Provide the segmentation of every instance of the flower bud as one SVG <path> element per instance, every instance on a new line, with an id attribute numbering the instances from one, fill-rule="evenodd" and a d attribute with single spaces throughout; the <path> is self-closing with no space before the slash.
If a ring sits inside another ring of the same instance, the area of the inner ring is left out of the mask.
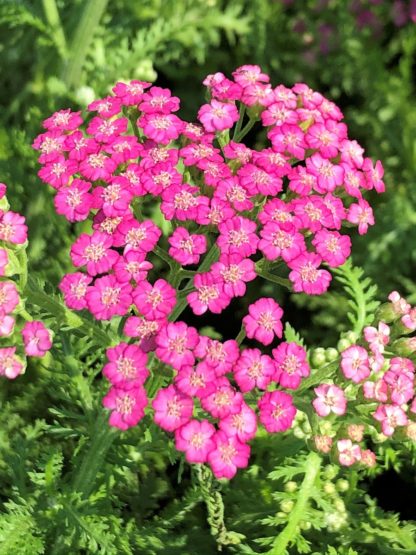
<path id="1" fill-rule="evenodd" d="M 413 441 L 416 441 L 416 422 L 411 422 L 406 426 L 405 431 L 405 433 L 407 437 Z"/>
<path id="2" fill-rule="evenodd" d="M 334 506 L 337 511 L 341 513 L 345 513 L 346 511 L 346 509 L 344 501 L 341 499 L 339 498 L 335 500 Z"/>
<path id="3" fill-rule="evenodd" d="M 332 362 L 338 358 L 339 354 L 337 350 L 337 349 L 331 347 L 326 349 L 325 352 L 326 361 L 328 362 Z"/>
<path id="4" fill-rule="evenodd" d="M 326 362 L 326 356 L 325 349 L 324 349 L 320 347 L 315 349 L 314 349 L 311 356 L 311 365 L 316 368 L 319 368 L 323 366 Z"/>
<path id="5" fill-rule="evenodd" d="M 407 337 L 405 338 L 401 338 L 392 343 L 391 350 L 401 356 L 409 356 L 416 353 L 416 337 Z"/>
<path id="6" fill-rule="evenodd" d="M 397 319 L 400 315 L 395 311 L 392 303 L 382 303 L 378 308 L 375 313 L 375 320 L 378 321 L 380 320 L 388 323 L 392 322 Z"/>
<path id="7" fill-rule="evenodd" d="M 352 345 L 352 342 L 346 338 L 342 338 L 338 341 L 337 345 L 337 349 L 339 353 L 340 353 Z"/>
<path id="8" fill-rule="evenodd" d="M 284 488 L 286 492 L 291 493 L 295 492 L 297 490 L 298 486 L 297 482 L 293 481 L 289 481 L 285 483 Z"/>
<path id="9" fill-rule="evenodd" d="M 324 492 L 330 495 L 333 495 L 336 491 L 335 485 L 330 481 L 328 481 L 324 483 L 323 488 Z"/>
<path id="10" fill-rule="evenodd" d="M 336 488 L 339 492 L 344 492 L 348 491 L 349 487 L 349 483 L 347 480 L 343 479 L 338 479 L 335 484 Z"/>
<path id="11" fill-rule="evenodd" d="M 293 501 L 289 499 L 285 499 L 287 500 L 283 500 L 280 504 L 280 509 L 285 513 L 290 513 L 292 510 L 294 506 L 294 501 Z"/>
<path id="12" fill-rule="evenodd" d="M 331 480 L 335 478 L 339 471 L 339 469 L 337 466 L 333 465 L 326 465 L 324 469 L 324 476 L 327 480 Z"/>

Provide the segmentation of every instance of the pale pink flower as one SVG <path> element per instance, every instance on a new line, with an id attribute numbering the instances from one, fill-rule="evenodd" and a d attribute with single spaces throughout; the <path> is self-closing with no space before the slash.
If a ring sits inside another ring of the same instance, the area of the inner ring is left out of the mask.
<path id="1" fill-rule="evenodd" d="M 341 465 L 346 466 L 350 466 L 356 462 L 361 461 L 361 450 L 358 444 L 353 444 L 350 439 L 342 439 L 337 441 L 338 459 Z"/>
<path id="2" fill-rule="evenodd" d="M 0 376 L 3 376 L 9 379 L 15 379 L 19 375 L 23 373 L 24 369 L 24 365 L 15 353 L 16 353 L 16 347 L 10 347 L 8 348 L 0 348 Z"/>
<path id="3" fill-rule="evenodd" d="M 381 423 L 382 429 L 383 434 L 387 436 L 392 436 L 397 426 L 404 426 L 408 423 L 408 419 L 405 413 L 401 407 L 393 405 L 379 405 L 376 410 L 373 414 L 373 417 Z"/>
<path id="4" fill-rule="evenodd" d="M 314 389 L 316 396 L 312 403 L 317 414 L 322 417 L 328 416 L 331 412 L 337 415 L 341 415 L 345 414 L 347 403 L 344 392 L 342 389 L 335 385 L 327 384 L 322 384 Z"/>
<path id="5" fill-rule="evenodd" d="M 8 314 L 12 313 L 19 303 L 19 295 L 18 291 L 14 282 L 10 281 L 2 281 L 0 284 L 0 313 L 4 314 Z"/>
<path id="6" fill-rule="evenodd" d="M 367 350 L 357 345 L 353 345 L 341 352 L 341 361 L 340 365 L 343 373 L 346 378 L 351 379 L 354 383 L 358 383 L 364 380 L 370 375 L 369 360 Z"/>

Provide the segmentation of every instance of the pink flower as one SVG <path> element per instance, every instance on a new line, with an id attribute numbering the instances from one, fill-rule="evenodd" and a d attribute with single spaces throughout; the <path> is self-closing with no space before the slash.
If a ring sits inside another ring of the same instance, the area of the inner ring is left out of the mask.
<path id="1" fill-rule="evenodd" d="M 260 389 L 266 389 L 274 377 L 276 370 L 275 364 L 269 355 L 263 355 L 259 349 L 244 349 L 241 354 L 237 362 L 233 368 L 234 378 L 241 391 L 245 393 L 252 390 L 256 387 Z"/>
<path id="2" fill-rule="evenodd" d="M 94 136 L 95 140 L 101 143 L 112 143 L 116 138 L 127 130 L 128 122 L 127 118 L 103 119 L 100 117 L 94 117 L 89 123 L 87 129 L 87 133 Z"/>
<path id="3" fill-rule="evenodd" d="M 346 378 L 351 379 L 354 383 L 358 383 L 367 378 L 370 374 L 368 354 L 364 348 L 356 345 L 353 345 L 341 352 L 341 368 L 343 373 Z"/>
<path id="4" fill-rule="evenodd" d="M 303 377 L 309 376 L 310 372 L 310 368 L 307 359 L 307 355 L 305 349 L 296 343 L 292 342 L 282 342 L 277 348 L 273 349 L 272 353 L 275 361 L 277 370 L 275 380 L 279 380 L 280 386 L 291 389 L 297 389 L 299 386 Z"/>
<path id="5" fill-rule="evenodd" d="M 408 313 L 402 316 L 401 321 L 404 326 L 409 330 L 413 331 L 416 330 L 416 307 L 412 307 L 408 312 Z"/>
<path id="6" fill-rule="evenodd" d="M 249 193 L 245 186 L 241 184 L 236 176 L 230 178 L 221 180 L 215 189 L 214 196 L 215 199 L 219 199 L 225 202 L 229 202 L 236 211 L 252 210 L 253 204 L 249 197 Z"/>
<path id="7" fill-rule="evenodd" d="M 77 170 L 78 164 L 72 160 L 67 160 L 62 156 L 59 157 L 43 166 L 43 168 L 38 172 L 38 176 L 46 183 L 57 189 L 66 185 L 67 185 L 70 179 Z"/>
<path id="8" fill-rule="evenodd" d="M 257 249 L 258 239 L 256 233 L 256 223 L 240 216 L 235 216 L 219 224 L 218 227 L 220 234 L 217 240 L 217 244 L 222 253 L 233 254 L 238 254 L 243 258 L 248 257 L 255 253 Z"/>
<path id="9" fill-rule="evenodd" d="M 178 227 L 169 238 L 168 241 L 171 246 L 169 250 L 169 255 L 182 265 L 196 264 L 200 261 L 200 256 L 206 252 L 207 244 L 205 235 L 191 234 L 183 227 Z"/>
<path id="10" fill-rule="evenodd" d="M 138 105 L 141 101 L 143 97 L 144 90 L 150 87 L 151 83 L 135 80 L 133 80 L 128 83 L 118 82 L 112 89 L 116 96 L 120 99 L 122 104 L 126 106 Z"/>
<path id="11" fill-rule="evenodd" d="M 128 186 L 128 182 L 126 178 L 119 176 L 117 176 L 110 181 L 112 182 L 105 187 L 96 187 L 93 192 L 93 201 L 95 209 L 102 209 L 105 215 L 106 216 L 111 217 L 122 216 L 129 212 L 130 203 L 133 195 Z"/>
<path id="12" fill-rule="evenodd" d="M 147 355 L 136 345 L 122 342 L 115 346 L 107 349 L 106 354 L 109 362 L 103 367 L 103 374 L 112 384 L 117 385 L 129 382 L 134 382 L 142 385 L 150 374 L 146 367 L 147 359 Z"/>
<path id="13" fill-rule="evenodd" d="M 348 235 L 342 235 L 335 231 L 331 232 L 324 229 L 317 232 L 312 242 L 318 253 L 329 266 L 333 267 L 337 267 L 343 264 L 349 256 L 351 251 L 351 241 Z"/>
<path id="14" fill-rule="evenodd" d="M 371 158 L 365 158 L 362 166 L 366 179 L 366 189 L 375 189 L 379 193 L 383 193 L 385 190 L 385 185 L 382 179 L 384 173 L 384 169 L 380 161 L 376 162 L 374 167 Z"/>
<path id="15" fill-rule="evenodd" d="M 92 181 L 102 180 L 106 182 L 110 180 L 117 165 L 114 160 L 101 151 L 102 152 L 94 152 L 90 154 L 80 163 L 79 170 L 82 176 Z"/>
<path id="16" fill-rule="evenodd" d="M 251 259 L 243 258 L 237 254 L 233 254 L 229 255 L 225 254 L 220 257 L 219 262 L 215 263 L 211 266 L 211 272 L 214 277 L 223 282 L 223 289 L 226 296 L 233 297 L 237 297 L 244 296 L 246 289 L 246 282 L 254 280 L 257 276 L 255 269 L 255 264 Z"/>
<path id="17" fill-rule="evenodd" d="M 272 128 L 268 133 L 268 137 L 273 145 L 273 150 L 279 153 L 289 153 L 299 160 L 303 160 L 305 156 L 305 150 L 307 147 L 303 132 L 299 126 L 295 124 L 286 124 L 286 123 L 281 126 Z"/>
<path id="18" fill-rule="evenodd" d="M 138 309 L 146 318 L 154 320 L 163 319 L 169 315 L 176 303 L 176 290 L 166 281 L 162 279 L 158 279 L 153 285 L 146 281 L 141 282 L 133 291 L 133 297 L 134 303 Z"/>
<path id="19" fill-rule="evenodd" d="M 215 435 L 216 431 L 214 426 L 206 420 L 199 421 L 197 420 L 190 420 L 190 421 L 175 431 L 175 443 L 176 449 L 185 453 L 186 460 L 190 463 L 206 463 L 209 453 L 215 449 L 215 443 L 212 437 Z"/>
<path id="20" fill-rule="evenodd" d="M 363 438 L 365 427 L 364 425 L 352 424 L 350 424 L 347 429 L 347 432 L 350 439 L 357 442 L 361 442 Z"/>
<path id="21" fill-rule="evenodd" d="M 165 145 L 178 138 L 183 128 L 183 122 L 176 116 L 172 114 L 153 113 L 151 114 L 144 114 L 137 120 L 137 125 L 143 129 L 144 133 L 148 138 L 152 139 L 158 143 Z"/>
<path id="22" fill-rule="evenodd" d="M 361 450 L 358 444 L 353 444 L 350 439 L 344 439 L 337 441 L 338 459 L 341 465 L 346 466 L 350 466 L 356 462 L 361 461 Z"/>
<path id="23" fill-rule="evenodd" d="M 173 384 L 165 388 L 160 388 L 152 404 L 154 411 L 154 421 L 163 429 L 167 431 L 172 432 L 188 423 L 192 419 L 193 406 L 193 402 L 190 397 L 179 392 Z"/>
<path id="24" fill-rule="evenodd" d="M 188 327 L 184 322 L 177 322 L 173 323 L 168 323 L 165 327 L 161 329 L 156 338 L 156 356 L 163 362 L 170 365 L 178 371 L 184 366 L 193 365 L 195 360 L 193 351 L 198 343 L 199 339 L 198 333 L 196 329 L 192 327 Z"/>
<path id="25" fill-rule="evenodd" d="M 0 248 L 0 276 L 4 276 L 5 275 L 7 266 L 9 262 L 9 258 L 8 253 L 6 249 Z"/>
<path id="26" fill-rule="evenodd" d="M 27 239 L 27 226 L 25 223 L 25 218 L 19 214 L 9 211 L 0 213 L 0 240 L 14 244 L 23 244 Z"/>
<path id="27" fill-rule="evenodd" d="M 113 268 L 116 277 L 119 281 L 124 282 L 134 280 L 137 284 L 146 280 L 148 272 L 153 268 L 153 264 L 145 259 L 145 254 L 134 250 L 130 250 L 124 255 L 118 259 Z"/>
<path id="28" fill-rule="evenodd" d="M 288 263 L 289 268 L 292 270 L 289 274 L 289 278 L 293 284 L 293 290 L 296 292 L 304 292 L 310 295 L 318 295 L 324 293 L 328 288 L 332 278 L 331 274 L 327 271 L 319 268 L 322 260 L 321 257 L 315 254 L 305 252 L 289 262 Z"/>
<path id="29" fill-rule="evenodd" d="M 238 171 L 238 175 L 240 183 L 248 192 L 251 196 L 255 196 L 257 194 L 275 196 L 282 191 L 283 186 L 281 178 L 273 172 L 268 172 L 264 169 L 253 164 L 247 163 Z"/>
<path id="30" fill-rule="evenodd" d="M 281 318 L 283 315 L 283 311 L 277 302 L 270 298 L 262 297 L 255 302 L 249 305 L 249 314 L 243 318 L 243 324 L 248 338 L 255 339 L 265 345 L 271 344 L 276 336 L 282 338 L 283 328 Z"/>
<path id="31" fill-rule="evenodd" d="M 109 421 L 110 426 L 116 427 L 122 430 L 126 430 L 131 427 L 135 426 L 144 416 L 144 409 L 147 405 L 147 401 L 146 392 L 141 385 L 125 384 L 123 385 L 112 386 L 107 394 L 103 399 L 103 406 L 108 409 L 112 410 Z"/>
<path id="32" fill-rule="evenodd" d="M 87 307 L 86 294 L 88 290 L 88 287 L 92 280 L 91 276 L 78 272 L 65 275 L 58 286 L 64 295 L 64 300 L 67 307 L 76 310 L 81 310 Z"/>
<path id="33" fill-rule="evenodd" d="M 216 375 L 214 370 L 204 362 L 201 362 L 195 366 L 182 366 L 175 377 L 174 382 L 178 389 L 185 394 L 194 397 L 202 398 L 215 390 Z"/>
<path id="34" fill-rule="evenodd" d="M 230 479 L 235 476 L 238 468 L 245 468 L 248 464 L 250 453 L 250 447 L 246 444 L 240 442 L 236 436 L 229 437 L 221 430 L 214 435 L 215 449 L 209 452 L 208 457 L 209 464 L 216 478 L 225 478 Z"/>
<path id="35" fill-rule="evenodd" d="M 315 187 L 316 191 L 320 193 L 331 192 L 335 190 L 337 186 L 342 185 L 344 176 L 344 170 L 342 166 L 332 163 L 327 159 L 322 157 L 319 153 L 316 153 L 306 160 L 306 166 L 310 173 L 317 177 L 317 184 Z"/>
<path id="36" fill-rule="evenodd" d="M 343 390 L 335 385 L 323 384 L 313 389 L 317 396 L 312 403 L 317 414 L 322 417 L 328 416 L 332 412 L 337 415 L 341 415 L 345 414 L 347 403 Z"/>
<path id="37" fill-rule="evenodd" d="M 81 234 L 71 248 L 70 254 L 73 263 L 75 267 L 86 266 L 87 272 L 92 276 L 108 272 L 118 260 L 119 255 L 116 251 L 111 249 L 113 242 L 112 238 L 107 234 L 96 231 L 91 235 L 85 233 Z"/>
<path id="38" fill-rule="evenodd" d="M 380 422 L 381 422 L 383 434 L 387 436 L 392 436 L 397 426 L 404 426 L 408 423 L 408 419 L 405 413 L 401 407 L 393 405 L 379 405 L 376 410 L 373 414 L 373 417 Z"/>
<path id="39" fill-rule="evenodd" d="M 369 204 L 363 199 L 359 199 L 358 203 L 352 204 L 349 208 L 347 216 L 347 220 L 352 223 L 358 224 L 358 231 L 360 235 L 367 233 L 368 227 L 370 225 L 374 225 L 375 221 L 374 220 L 373 212 Z"/>
<path id="40" fill-rule="evenodd" d="M 266 392 L 258 402 L 260 413 L 259 417 L 260 421 L 268 432 L 283 432 L 287 430 L 291 427 L 297 411 L 293 404 L 293 400 L 290 394 L 280 391 L 273 391 L 271 392 Z"/>
<path id="41" fill-rule="evenodd" d="M 376 464 L 376 457 L 375 453 L 368 449 L 361 451 L 361 463 L 370 468 L 375 466 Z"/>
<path id="42" fill-rule="evenodd" d="M 57 111 L 52 116 L 47 119 L 43 121 L 43 127 L 51 131 L 55 130 L 64 131 L 71 131 L 75 129 L 83 123 L 82 117 L 80 115 L 81 112 L 73 112 L 69 109 Z"/>
<path id="43" fill-rule="evenodd" d="M 171 90 L 153 86 L 147 91 L 149 92 L 143 94 L 142 101 L 139 106 L 140 110 L 145 113 L 159 113 L 168 114 L 176 111 L 179 109 L 180 103 L 179 98 L 171 96 Z"/>
<path id="44" fill-rule="evenodd" d="M 0 281 L 0 313 L 5 314 L 10 314 L 16 308 L 19 303 L 19 295 L 15 284 L 11 281 Z"/>
<path id="45" fill-rule="evenodd" d="M 133 219 L 124 220 L 118 227 L 114 239 L 114 246 L 125 246 L 124 253 L 134 250 L 145 253 L 152 252 L 161 235 L 161 231 L 156 224 L 149 220 L 140 223 Z"/>
<path id="46" fill-rule="evenodd" d="M 236 436 L 238 440 L 244 443 L 254 438 L 257 430 L 257 419 L 256 414 L 244 401 L 241 405 L 240 412 L 228 415 L 228 416 L 220 420 L 219 424 L 219 428 L 226 433 L 228 437 Z"/>
<path id="47" fill-rule="evenodd" d="M 9 379 L 15 379 L 19 375 L 23 373 L 24 368 L 23 364 L 20 360 L 15 353 L 17 348 L 13 347 L 7 348 L 0 348 L 0 376 L 3 376 Z"/>
<path id="48" fill-rule="evenodd" d="M 187 295 L 188 302 L 194 314 L 199 315 L 203 314 L 208 310 L 214 313 L 219 314 L 230 302 L 231 298 L 225 294 L 223 287 L 223 282 L 221 281 L 210 272 L 199 274 L 194 275 L 194 287 L 198 290 Z"/>
<path id="49" fill-rule="evenodd" d="M 390 335 L 390 327 L 383 322 L 379 322 L 378 328 L 368 326 L 364 328 L 364 336 L 365 340 L 369 343 L 370 347 L 373 352 L 382 353 L 384 352 L 384 347 L 389 343 Z"/>
<path id="50" fill-rule="evenodd" d="M 220 376 L 230 372 L 234 364 L 238 359 L 240 353 L 238 343 L 234 340 L 228 340 L 223 343 L 217 340 L 212 339 L 206 336 L 200 336 L 198 344 L 195 349 L 194 353 L 197 358 L 204 360 L 204 363 L 214 370 L 216 375 Z"/>
<path id="51" fill-rule="evenodd" d="M 320 123 L 315 123 L 309 127 L 305 137 L 307 143 L 310 148 L 319 150 L 320 155 L 327 159 L 335 158 L 338 154 L 339 141 L 337 135 L 324 124 Z"/>
<path id="52" fill-rule="evenodd" d="M 198 211 L 198 207 L 201 203 L 203 197 L 199 195 L 200 191 L 198 187 L 190 186 L 186 184 L 183 184 L 170 187 L 162 193 L 162 197 L 161 210 L 166 220 L 176 219 L 182 221 L 191 220 L 195 219 Z"/>
<path id="53" fill-rule="evenodd" d="M 227 378 L 223 377 L 216 380 L 215 385 L 215 390 L 202 398 L 201 403 L 202 408 L 215 418 L 225 418 L 226 416 L 240 412 L 241 406 L 243 399 L 242 395 L 233 388 Z"/>
<path id="54" fill-rule="evenodd" d="M 243 65 L 235 70 L 232 74 L 235 81 L 243 87 L 244 87 L 260 82 L 268 83 L 270 79 L 268 75 L 262 72 L 261 68 L 257 65 Z"/>
<path id="55" fill-rule="evenodd" d="M 226 129 L 230 129 L 239 118 L 238 110 L 234 104 L 220 102 L 214 99 L 212 99 L 210 104 L 206 104 L 201 107 L 198 113 L 198 119 L 203 125 L 206 131 L 211 132 L 222 131 Z"/>
<path id="56" fill-rule="evenodd" d="M 87 219 L 93 203 L 93 198 L 89 191 L 91 187 L 91 183 L 78 179 L 74 179 L 69 186 L 60 189 L 54 199 L 55 207 L 58 214 L 65 216 L 68 221 L 73 222 L 81 221 Z"/>
<path id="57" fill-rule="evenodd" d="M 8 337 L 13 333 L 15 324 L 15 319 L 11 316 L 0 312 L 0 337 Z"/>
<path id="58" fill-rule="evenodd" d="M 124 316 L 128 311 L 132 303 L 132 286 L 128 283 L 121 283 L 112 275 L 108 275 L 95 280 L 94 285 L 89 287 L 86 296 L 88 308 L 97 320 L 109 320 L 114 316 Z"/>
<path id="59" fill-rule="evenodd" d="M 44 325 L 41 321 L 32 321 L 30 322 L 26 322 L 21 331 L 26 355 L 37 357 L 42 357 L 51 349 L 52 345 L 51 332 Z"/>

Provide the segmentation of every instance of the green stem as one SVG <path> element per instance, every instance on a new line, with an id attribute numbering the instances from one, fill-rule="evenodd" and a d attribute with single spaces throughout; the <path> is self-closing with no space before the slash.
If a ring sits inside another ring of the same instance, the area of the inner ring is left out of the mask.
<path id="1" fill-rule="evenodd" d="M 245 338 L 246 337 L 246 333 L 244 327 L 242 327 L 236 338 L 238 345 L 242 345 L 241 344 Z"/>
<path id="2" fill-rule="evenodd" d="M 17 253 L 17 257 L 19 264 L 20 268 L 19 283 L 20 291 L 23 292 L 26 286 L 28 278 L 28 259 L 26 249 L 23 249 Z"/>
<path id="3" fill-rule="evenodd" d="M 298 526 L 301 520 L 305 518 L 305 514 L 308 502 L 312 494 L 315 482 L 319 474 L 322 459 L 316 452 L 310 452 L 306 460 L 305 465 L 306 470 L 304 478 L 298 493 L 296 505 L 291 512 L 289 518 L 287 525 L 274 541 L 272 549 L 268 553 L 268 555 L 285 555 L 287 547 L 296 534 Z"/>
<path id="4" fill-rule="evenodd" d="M 82 462 L 78 472 L 77 472 L 73 481 L 72 489 L 80 493 L 84 498 L 88 497 L 93 489 L 96 480 L 97 474 L 105 458 L 106 454 L 117 435 L 116 430 L 108 425 L 106 415 L 101 415 L 97 420 L 91 435 L 92 439 L 87 453 Z"/>
<path id="5" fill-rule="evenodd" d="M 81 83 L 81 76 L 84 64 L 92 41 L 96 30 L 99 24 L 101 18 L 106 8 L 108 0 L 88 0 L 74 34 L 70 47 L 71 56 L 68 60 L 64 69 L 62 78 L 69 90 L 79 86 Z"/>
<path id="6" fill-rule="evenodd" d="M 291 290 L 291 284 L 290 280 L 277 276 L 266 271 L 261 271 L 263 270 L 256 269 L 256 272 L 258 276 L 260 276 L 269 281 L 283 286 Z"/>
<path id="7" fill-rule="evenodd" d="M 257 121 L 257 119 L 250 119 L 250 120 L 245 126 L 233 139 L 236 142 L 240 142 L 244 136 L 248 134 Z"/>
<path id="8" fill-rule="evenodd" d="M 239 115 L 239 119 L 236 125 L 233 136 L 233 141 L 236 141 L 236 139 L 240 133 L 246 110 L 246 106 L 243 104 L 241 104 L 240 109 Z"/>
<path id="9" fill-rule="evenodd" d="M 170 257 L 168 253 L 160 247 L 156 245 L 153 251 L 156 255 L 169 265 L 170 268 L 173 269 L 177 267 L 178 263 Z"/>
<path id="10" fill-rule="evenodd" d="M 55 0 L 43 0 L 43 8 L 46 20 L 53 33 L 53 38 L 57 48 L 59 54 L 62 59 L 65 59 L 67 54 L 67 46 L 64 31 L 61 22 L 58 9 Z"/>

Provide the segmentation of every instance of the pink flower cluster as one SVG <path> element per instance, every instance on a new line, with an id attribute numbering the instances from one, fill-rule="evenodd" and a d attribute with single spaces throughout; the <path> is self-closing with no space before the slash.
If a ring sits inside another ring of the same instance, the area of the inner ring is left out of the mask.
<path id="1" fill-rule="evenodd" d="M 7 341 L 7 347 L 0 346 L 0 375 L 12 380 L 25 371 L 25 364 L 22 357 L 17 354 L 18 346 L 23 341 L 24 354 L 28 356 L 42 357 L 52 346 L 50 333 L 40 321 L 26 321 L 22 327 L 17 320 L 21 303 L 20 292 L 15 282 L 7 277 L 19 272 L 20 268 L 15 268 L 11 260 L 16 259 L 15 250 L 22 249 L 27 240 L 27 228 L 24 217 L 17 213 L 7 210 L 0 209 L 0 338 Z M 0 183 L 0 201 L 2 209 L 9 206 L 6 197 L 6 184 Z"/>
<path id="2" fill-rule="evenodd" d="M 293 343 L 281 343 L 269 357 L 257 349 L 240 350 L 236 342 L 221 343 L 200 336 L 197 330 L 171 316 L 185 297 L 194 314 L 220 313 L 237 297 L 245 296 L 247 284 L 258 276 L 269 277 L 282 262 L 295 291 L 313 295 L 325 293 L 332 279 L 328 268 L 342 265 L 350 254 L 351 240 L 341 230 L 344 223 L 356 225 L 361 235 L 374 223 L 372 209 L 362 195 L 367 190 L 384 191 L 382 163 L 373 164 L 356 141 L 350 139 L 339 107 L 304 84 L 272 87 L 268 77 L 258 66 L 245 65 L 233 72 L 232 80 L 219 72 L 204 79 L 211 99 L 198 110 L 198 123 L 188 123 L 176 115 L 180 102 L 170 91 L 141 81 L 115 84 L 112 94 L 89 105 L 86 118 L 70 110 L 59 110 L 44 122 L 45 131 L 32 144 L 40 153 L 40 178 L 56 190 L 55 208 L 71 222 L 91 220 L 91 229 L 76 238 L 70 253 L 76 271 L 64 277 L 60 285 L 67 307 L 77 310 L 88 309 L 99 321 L 121 316 L 124 333 L 133 342 L 120 344 L 108 356 L 130 360 L 119 364 L 139 372 L 133 378 L 119 379 L 124 372 L 105 374 L 113 385 L 104 403 L 113 410 L 111 423 L 124 429 L 140 421 L 146 407 L 144 352 L 175 369 L 174 383 L 159 391 L 152 403 L 157 424 L 174 434 L 178 449 L 186 451 L 187 460 L 210 463 L 216 475 L 230 477 L 247 462 L 249 449 L 246 443 L 255 433 L 255 414 L 243 398 L 243 393 L 279 384 L 282 388 L 296 389 L 309 371 L 305 350 Z M 242 327 L 247 336 L 267 346 L 282 336 L 281 309 L 273 299 L 261 299 L 251 305 Z M 259 403 L 260 420 L 268 431 L 283 431 L 290 426 L 296 411 L 289 393 L 267 390 Z M 179 268 L 203 263 L 205 270 L 181 269 L 172 280 L 152 275 L 157 257 Z M 240 141 L 255 123 L 266 130 L 267 144 L 263 150 L 251 149 Z M 172 234 L 162 239 L 162 230 L 147 216 L 149 201 L 157 204 Z M 210 420 L 193 420 L 193 410 L 203 411 L 219 422 L 217 431 Z M 181 287 L 184 274 L 191 275 L 192 286 Z M 125 356 L 124 349 L 133 345 L 139 350 Z M 165 251 L 157 244 L 163 241 L 169 245 Z"/>
<path id="3" fill-rule="evenodd" d="M 353 344 L 341 352 L 340 367 L 343 378 L 339 384 L 322 384 L 315 388 L 316 397 L 313 401 L 313 406 L 318 416 L 325 417 L 332 413 L 339 416 L 347 413 L 347 394 L 368 405 L 373 422 L 366 427 L 362 424 L 348 426 L 348 438 L 339 439 L 336 446 L 340 463 L 347 466 L 359 461 L 371 467 L 376 461 L 374 453 L 368 450 L 362 450 L 358 443 L 363 439 L 364 431 L 376 431 L 378 422 L 385 437 L 390 437 L 402 428 L 406 436 L 413 439 L 416 422 L 415 365 L 411 358 L 403 356 L 403 348 L 411 357 L 416 351 L 416 342 L 414 337 L 398 337 L 413 332 L 416 328 L 413 321 L 415 309 L 396 292 L 389 294 L 390 303 L 384 306 L 380 311 L 386 321 L 379 321 L 377 326 L 368 326 L 364 328 L 362 344 Z M 332 437 L 318 436 L 315 440 L 318 449 L 324 452 L 330 452 L 332 445 Z M 351 381 L 356 387 L 351 387 Z"/>

